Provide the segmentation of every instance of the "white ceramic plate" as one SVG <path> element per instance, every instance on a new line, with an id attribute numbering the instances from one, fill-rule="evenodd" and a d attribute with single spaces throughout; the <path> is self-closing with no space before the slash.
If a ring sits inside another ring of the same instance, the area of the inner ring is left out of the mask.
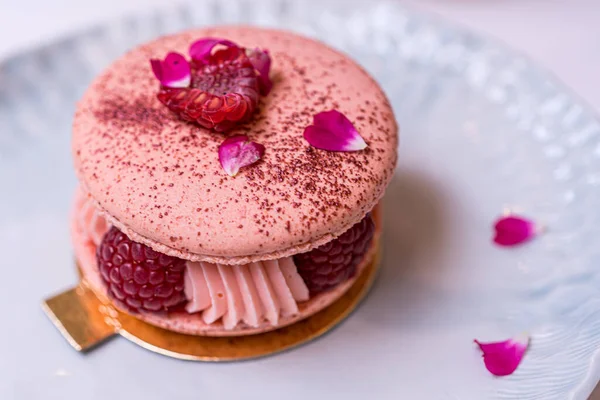
<path id="1" fill-rule="evenodd" d="M 597 353 L 600 344 L 600 246 L 596 246 L 600 225 L 600 124 L 583 104 L 525 59 L 486 40 L 390 4 L 372 2 L 352 7 L 342 2 L 320 0 L 318 9 L 298 1 L 227 1 L 211 0 L 114 23 L 0 63 L 0 282 L 2 326 L 0 333 L 0 399 L 167 399 L 314 399 L 318 398 L 471 400 L 492 399 L 585 399 L 600 376 Z M 399 169 L 386 198 L 385 258 L 382 273 L 369 298 L 348 320 L 326 337 L 284 354 L 248 362 L 215 365 L 177 361 L 150 353 L 125 340 L 115 340 L 88 354 L 77 354 L 60 336 L 39 307 L 41 299 L 75 283 L 67 223 L 71 195 L 76 183 L 71 167 L 69 136 L 74 103 L 95 74 L 132 45 L 156 36 L 195 25 L 242 22 L 284 27 L 317 37 L 350 53 L 375 75 L 390 96 L 402 127 Z M 532 346 L 519 370 L 509 378 L 493 379 L 485 369 L 472 339 L 503 339 L 525 330 L 532 332 Z M 549 231 L 537 240 L 519 249 L 499 249 L 490 243 L 492 221 L 507 207 L 545 222 Z"/>

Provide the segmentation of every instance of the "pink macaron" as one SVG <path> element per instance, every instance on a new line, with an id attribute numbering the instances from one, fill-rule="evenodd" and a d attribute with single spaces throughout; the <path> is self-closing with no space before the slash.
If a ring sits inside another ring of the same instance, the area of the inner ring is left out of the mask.
<path id="1" fill-rule="evenodd" d="M 390 104 L 380 87 L 367 72 L 345 55 L 317 41 L 288 32 L 250 27 L 215 27 L 163 37 L 128 52 L 96 78 L 79 103 L 74 120 L 72 145 L 75 168 L 79 183 L 71 224 L 76 255 L 87 283 L 121 310 L 155 325 L 182 333 L 219 336 L 259 333 L 285 326 L 314 314 L 342 296 L 376 252 L 379 228 L 372 214 L 393 175 L 397 157 L 397 127 Z M 359 140 L 360 146 L 336 148 L 338 142 Z M 238 162 L 234 177 L 227 165 Z"/>

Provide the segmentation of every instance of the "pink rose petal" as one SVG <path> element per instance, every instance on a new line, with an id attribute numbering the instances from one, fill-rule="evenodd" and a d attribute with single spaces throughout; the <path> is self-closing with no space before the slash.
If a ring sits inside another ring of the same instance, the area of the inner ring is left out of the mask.
<path id="1" fill-rule="evenodd" d="M 305 128 L 304 137 L 312 146 L 321 149 L 331 151 L 340 151 L 345 152 L 362 150 L 366 148 L 367 144 L 357 131 L 354 126 L 348 118 L 337 110 L 332 110 L 315 114 L 313 124 Z"/>
<path id="2" fill-rule="evenodd" d="M 182 54 L 171 52 L 167 54 L 164 60 L 155 59 L 151 59 L 151 66 L 154 74 L 163 86 L 173 88 L 184 88 L 189 86 L 191 82 L 191 70 L 188 62 Z"/>
<path id="3" fill-rule="evenodd" d="M 247 54 L 249 59 L 258 73 L 259 73 L 259 87 L 262 95 L 268 95 L 273 85 L 269 75 L 270 71 L 271 63 L 271 59 L 268 51 L 256 48 L 253 50 L 247 50 Z"/>
<path id="4" fill-rule="evenodd" d="M 244 135 L 237 135 L 228 138 L 220 145 L 218 150 L 220 164 L 229 176 L 235 176 L 242 167 L 248 166 L 258 161 L 263 155 L 265 151 L 265 147 L 263 145 L 250 141 L 248 137 Z"/>
<path id="5" fill-rule="evenodd" d="M 520 364 L 529 344 L 529 337 L 526 333 L 502 342 L 482 343 L 477 340 L 474 341 L 479 347 L 483 353 L 484 363 L 489 372 L 496 376 L 504 376 L 512 374 Z"/>
<path id="6" fill-rule="evenodd" d="M 218 45 L 222 45 L 226 47 L 240 47 L 235 43 L 226 39 L 208 37 L 199 40 L 195 42 L 190 46 L 189 51 L 190 56 L 193 60 L 202 64 L 207 64 L 211 55 L 213 48 Z"/>
<path id="7" fill-rule="evenodd" d="M 495 235 L 493 239 L 495 243 L 501 246 L 515 246 L 531 239 L 535 236 L 536 232 L 535 225 L 533 222 L 522 217 L 512 215 L 510 216 L 503 217 L 497 220 L 494 225 Z"/>

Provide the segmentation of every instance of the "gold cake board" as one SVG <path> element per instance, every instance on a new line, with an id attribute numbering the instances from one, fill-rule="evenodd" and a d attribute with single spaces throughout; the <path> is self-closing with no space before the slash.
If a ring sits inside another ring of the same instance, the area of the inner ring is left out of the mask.
<path id="1" fill-rule="evenodd" d="M 368 292 L 379 269 L 380 252 L 378 250 L 370 263 L 365 267 L 349 290 L 331 305 L 307 318 L 286 327 L 260 334 L 232 337 L 214 337 L 186 335 L 163 329 L 144 322 L 130 315 L 120 312 L 110 305 L 103 303 L 89 287 L 82 281 L 78 286 L 44 301 L 42 307 L 54 324 L 73 347 L 79 351 L 87 351 L 110 337 L 119 335 L 144 348 L 163 355 L 180 359 L 200 361 L 234 361 L 262 357 L 295 347 L 314 339 L 326 333 L 348 316 L 358 305 Z"/>

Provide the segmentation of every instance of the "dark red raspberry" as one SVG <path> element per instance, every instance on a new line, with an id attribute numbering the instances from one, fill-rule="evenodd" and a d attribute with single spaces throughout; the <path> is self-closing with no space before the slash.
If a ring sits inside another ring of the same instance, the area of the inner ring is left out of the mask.
<path id="1" fill-rule="evenodd" d="M 294 259 L 299 272 L 311 293 L 316 294 L 330 289 L 352 277 L 356 272 L 357 267 L 363 258 L 373 238 L 375 228 L 372 217 L 369 213 L 365 218 L 336 239 L 307 253 L 296 255 Z"/>
<path id="2" fill-rule="evenodd" d="M 209 64 L 201 65 L 191 61 L 191 85 L 187 88 L 172 88 L 162 87 L 156 97 L 166 106 L 184 120 L 194 122 L 206 128 L 221 132 L 230 129 L 235 123 L 248 119 L 256 108 L 259 100 L 259 81 L 254 67 L 243 48 L 230 47 L 211 54 Z"/>
<path id="3" fill-rule="evenodd" d="M 165 311 L 180 304 L 185 302 L 183 273 L 186 261 L 156 252 L 147 246 L 134 242 L 113 226 L 105 235 L 97 251 L 97 260 L 101 275 L 108 288 L 108 293 L 120 306 L 133 312 L 144 311 Z"/>

